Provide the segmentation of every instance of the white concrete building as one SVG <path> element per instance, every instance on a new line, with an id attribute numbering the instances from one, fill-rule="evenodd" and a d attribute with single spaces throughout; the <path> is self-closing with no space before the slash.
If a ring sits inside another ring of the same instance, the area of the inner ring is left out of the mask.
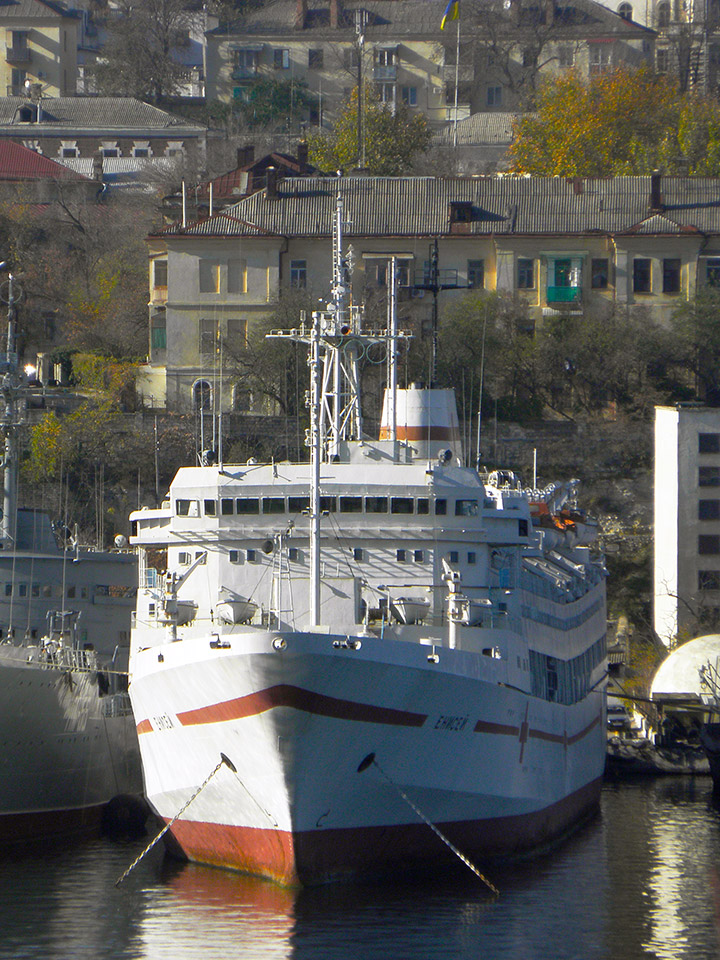
<path id="1" fill-rule="evenodd" d="M 689 404 L 656 408 L 655 429 L 654 515 L 655 533 L 654 578 L 654 630 L 667 646 L 704 632 L 715 623 L 720 612 L 720 408 Z"/>

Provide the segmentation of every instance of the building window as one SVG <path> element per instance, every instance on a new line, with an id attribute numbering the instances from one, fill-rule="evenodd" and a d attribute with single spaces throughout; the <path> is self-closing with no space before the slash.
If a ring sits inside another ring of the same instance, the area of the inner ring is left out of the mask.
<path id="1" fill-rule="evenodd" d="M 535 263 L 534 259 L 519 258 L 517 262 L 517 285 L 518 289 L 534 289 L 535 285 Z"/>
<path id="2" fill-rule="evenodd" d="M 273 65 L 275 70 L 288 69 L 290 65 L 289 50 L 287 49 L 275 49 L 273 52 Z"/>
<path id="3" fill-rule="evenodd" d="M 359 66 L 359 56 L 357 47 L 353 46 L 344 50 L 343 58 L 344 62 L 344 67 L 346 70 L 356 72 Z"/>
<path id="4" fill-rule="evenodd" d="M 200 355 L 204 357 L 212 357 L 215 353 L 217 342 L 218 329 L 217 320 L 213 319 L 200 319 L 199 324 L 199 345 L 198 347 Z"/>
<path id="5" fill-rule="evenodd" d="M 488 107 L 498 107 L 502 106 L 502 86 L 488 86 L 486 93 L 486 103 Z"/>
<path id="6" fill-rule="evenodd" d="M 425 555 L 423 549 L 417 549 L 413 551 L 413 558 L 414 562 L 419 563 L 425 563 Z"/>
<path id="7" fill-rule="evenodd" d="M 698 503 L 698 520 L 720 520 L 720 500 L 713 499 L 711 500 L 700 500 Z"/>
<path id="8" fill-rule="evenodd" d="M 292 288 L 305 289 L 307 285 L 307 264 L 306 260 L 292 260 L 290 263 L 290 285 Z"/>
<path id="9" fill-rule="evenodd" d="M 656 69 L 657 73 L 664 74 L 669 71 L 669 53 L 668 49 L 656 49 Z"/>
<path id="10" fill-rule="evenodd" d="M 206 259 L 199 259 L 199 293 L 219 293 L 220 270 L 220 266 L 218 261 Z"/>
<path id="11" fill-rule="evenodd" d="M 671 11 L 670 4 L 667 0 L 663 0 L 663 2 L 658 3 L 656 12 L 657 20 L 657 28 L 667 28 L 670 24 L 670 17 Z"/>
<path id="12" fill-rule="evenodd" d="M 484 288 L 484 260 L 468 260 L 467 265 L 467 270 L 468 286 L 472 288 Z"/>
<path id="13" fill-rule="evenodd" d="M 75 141 L 61 141 L 60 156 L 64 158 L 79 157 L 79 150 Z"/>
<path id="14" fill-rule="evenodd" d="M 153 317 L 151 323 L 151 349 L 158 350 L 166 349 L 167 344 L 166 333 L 166 319 L 164 313 Z"/>
<path id="15" fill-rule="evenodd" d="M 712 571 L 700 570 L 698 573 L 698 588 L 700 591 L 709 590 L 720 590 L 720 571 Z"/>
<path id="16" fill-rule="evenodd" d="M 210 383 L 206 380 L 198 380 L 193 384 L 192 393 L 193 404 L 195 411 L 209 411 L 212 407 L 212 392 Z"/>
<path id="17" fill-rule="evenodd" d="M 168 282 L 168 261 L 164 259 L 157 259 L 153 261 L 153 286 L 156 287 L 167 288 Z"/>
<path id="18" fill-rule="evenodd" d="M 698 536 L 698 555 L 715 555 L 720 554 L 720 535 L 710 534 L 702 534 Z"/>
<path id="19" fill-rule="evenodd" d="M 170 157 L 180 157 L 184 155 L 184 146 L 182 141 L 168 141 L 168 142 L 164 151 L 165 156 Z"/>
<path id="20" fill-rule="evenodd" d="M 703 454 L 713 454 L 720 453 L 720 433 L 700 433 L 698 436 L 698 453 Z"/>
<path id="21" fill-rule="evenodd" d="M 591 287 L 594 289 L 607 289 L 609 276 L 609 262 L 607 258 L 593 258 L 591 264 Z"/>
<path id="22" fill-rule="evenodd" d="M 247 345 L 247 320 L 242 318 L 228 318 L 226 327 L 227 333 L 227 339 L 231 345 L 236 349 L 244 349 Z"/>
<path id="23" fill-rule="evenodd" d="M 568 69 L 573 67 L 574 63 L 574 51 L 573 47 L 563 46 L 558 49 L 558 53 L 559 67 L 562 69 Z"/>
<path id="24" fill-rule="evenodd" d="M 651 292 L 651 260 L 644 258 L 635 258 L 633 262 L 633 291 L 636 293 L 647 293 Z"/>
<path id="25" fill-rule="evenodd" d="M 607 71 L 612 65 L 612 51 L 610 45 L 603 45 L 601 46 L 596 44 L 590 47 L 590 75 L 596 75 Z"/>
<path id="26" fill-rule="evenodd" d="M 621 18 L 627 21 L 632 21 L 633 13 L 632 4 L 624 2 L 619 5 L 618 9 L 618 13 Z"/>
<path id="27" fill-rule="evenodd" d="M 406 562 L 407 558 L 407 551 L 401 547 L 396 550 L 396 560 L 399 562 Z"/>
<path id="28" fill-rule="evenodd" d="M 103 142 L 100 148 L 100 152 L 103 157 L 119 157 L 121 153 L 116 142 Z"/>
<path id="29" fill-rule="evenodd" d="M 228 293 L 247 293 L 247 264 L 246 260 L 236 259 L 230 259 L 228 262 Z"/>
<path id="30" fill-rule="evenodd" d="M 232 78 L 237 80 L 252 77 L 257 73 L 258 57 L 258 51 L 246 49 L 234 50 L 234 66 L 232 72 Z"/>
<path id="31" fill-rule="evenodd" d="M 312 70 L 323 70 L 324 54 L 322 48 L 317 48 L 308 50 L 308 68 Z"/>
<path id="32" fill-rule="evenodd" d="M 706 262 L 706 281 L 708 285 L 713 286 L 720 287 L 720 258 L 709 258 Z"/>
<path id="33" fill-rule="evenodd" d="M 363 548 L 357 547 L 353 547 L 353 560 L 356 562 L 363 562 L 364 560 L 363 552 Z"/>
<path id="34" fill-rule="evenodd" d="M 417 106 L 417 88 L 413 86 L 403 86 L 401 89 L 401 98 L 403 103 L 407 106 L 413 107 Z"/>
<path id="35" fill-rule="evenodd" d="M 720 466 L 700 466 L 698 473 L 698 487 L 715 487 L 720 486 Z"/>
<path id="36" fill-rule="evenodd" d="M 681 286 L 681 259 L 672 258 L 663 260 L 663 293 L 668 294 L 675 294 L 680 292 Z"/>

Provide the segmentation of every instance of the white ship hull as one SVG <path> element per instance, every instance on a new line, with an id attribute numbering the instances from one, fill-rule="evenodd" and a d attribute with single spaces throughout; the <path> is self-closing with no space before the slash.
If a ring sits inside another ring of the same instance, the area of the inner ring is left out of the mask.
<path id="1" fill-rule="evenodd" d="M 97 670 L 84 668 L 80 662 L 73 666 L 39 662 L 38 647 L 15 647 L 6 643 L 0 649 L 0 844 L 11 844 L 47 836 L 59 836 L 97 831 L 105 804 L 117 795 L 142 795 L 142 780 L 136 731 L 126 694 L 102 694 Z"/>
<path id="2" fill-rule="evenodd" d="M 346 646 L 347 636 L 236 630 L 219 644 L 208 635 L 138 651 L 134 659 L 131 692 L 150 803 L 166 822 L 174 818 L 224 754 L 237 770 L 224 765 L 172 826 L 173 845 L 189 859 L 239 869 L 287 883 L 315 883 L 343 875 L 452 859 L 452 853 L 417 815 L 400 790 L 469 857 L 510 854 L 548 842 L 593 810 L 598 801 L 605 743 L 603 693 L 599 690 L 568 706 L 539 699 L 503 683 L 505 662 L 477 653 L 372 637 L 360 639 L 359 650 Z"/>

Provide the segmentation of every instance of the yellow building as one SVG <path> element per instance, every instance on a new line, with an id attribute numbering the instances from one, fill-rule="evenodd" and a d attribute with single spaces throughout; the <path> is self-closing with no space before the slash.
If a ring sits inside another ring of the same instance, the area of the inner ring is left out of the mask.
<path id="1" fill-rule="evenodd" d="M 53 97 L 74 95 L 76 91 L 78 34 L 79 21 L 77 16 L 51 0 L 19 0 L 15 3 L 0 5 L 0 19 L 4 29 L 0 30 L 0 50 L 3 78 L 0 88 L 5 96 L 21 96 L 27 93 Z"/>

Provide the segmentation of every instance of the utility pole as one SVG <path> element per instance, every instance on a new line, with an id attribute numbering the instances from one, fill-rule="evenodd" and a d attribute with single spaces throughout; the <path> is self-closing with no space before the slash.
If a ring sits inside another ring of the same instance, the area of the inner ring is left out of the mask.
<path id="1" fill-rule="evenodd" d="M 357 43 L 358 64 L 357 89 L 358 93 L 357 104 L 357 162 L 360 169 L 365 167 L 365 151 L 363 121 L 363 55 L 367 12 L 358 8 L 355 12 L 355 24 Z"/>

